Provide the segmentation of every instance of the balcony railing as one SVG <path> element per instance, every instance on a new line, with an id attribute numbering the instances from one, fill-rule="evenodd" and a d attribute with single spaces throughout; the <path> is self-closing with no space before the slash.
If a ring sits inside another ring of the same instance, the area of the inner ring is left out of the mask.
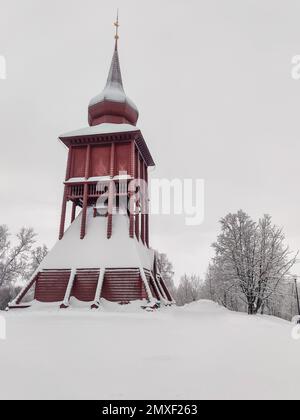
<path id="1" fill-rule="evenodd" d="M 67 185 L 67 195 L 68 199 L 82 199 L 84 194 L 84 183 L 78 184 Z M 88 197 L 98 197 L 108 192 L 108 184 L 99 185 L 98 183 L 88 183 Z M 127 182 L 115 182 L 115 191 L 116 195 L 125 196 L 128 192 L 128 187 Z"/>

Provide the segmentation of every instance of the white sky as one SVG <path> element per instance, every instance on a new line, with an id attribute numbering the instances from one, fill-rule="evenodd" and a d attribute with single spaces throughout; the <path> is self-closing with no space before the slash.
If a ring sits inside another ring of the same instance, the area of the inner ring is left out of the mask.
<path id="1" fill-rule="evenodd" d="M 83 0 L 0 0 L 0 55 L 6 56 L 8 79 L 0 82 L 0 134 L 1 148 L 0 163 L 1 223 L 6 223 L 14 232 L 23 225 L 33 226 L 39 232 L 39 240 L 52 247 L 57 237 L 67 150 L 56 140 L 59 134 L 86 126 L 88 101 L 104 87 L 113 50 L 113 25 L 116 8 L 120 7 L 120 56 L 125 90 L 140 109 L 139 125 L 158 166 L 152 176 L 166 178 L 204 178 L 206 183 L 205 222 L 199 227 L 186 227 L 182 217 L 154 216 L 151 221 L 152 246 L 168 254 L 175 267 L 177 279 L 183 272 L 204 274 L 212 253 L 210 246 L 219 231 L 218 220 L 228 212 L 242 208 L 255 218 L 270 212 L 275 223 L 284 227 L 288 242 L 293 250 L 300 248 L 300 230 L 299 221 L 300 199 L 298 192 L 300 144 L 299 129 L 300 82 L 291 79 L 291 58 L 300 53 L 300 3 L 296 0 L 152 0 L 129 0 L 123 1 Z"/>

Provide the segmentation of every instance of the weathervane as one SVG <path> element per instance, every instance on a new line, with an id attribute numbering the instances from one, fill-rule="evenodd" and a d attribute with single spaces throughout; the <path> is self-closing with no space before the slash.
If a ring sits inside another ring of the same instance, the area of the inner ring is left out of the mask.
<path id="1" fill-rule="evenodd" d="M 114 25 L 116 28 L 115 38 L 116 42 L 118 41 L 119 37 L 118 30 L 119 32 L 119 12 L 117 9 L 117 18 L 115 23 L 114 21 Z"/>

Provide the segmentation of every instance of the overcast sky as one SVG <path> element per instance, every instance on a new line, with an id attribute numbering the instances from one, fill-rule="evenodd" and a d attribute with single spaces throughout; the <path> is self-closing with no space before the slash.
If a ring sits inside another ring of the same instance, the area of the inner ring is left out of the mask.
<path id="1" fill-rule="evenodd" d="M 300 53 L 300 0 L 151 0 L 106 1 L 102 0 L 0 0 L 0 53 L 7 59 L 7 80 L 0 80 L 0 128 L 1 150 L 0 161 L 1 223 L 7 224 L 13 232 L 23 225 L 33 226 L 39 234 L 39 240 L 51 247 L 57 239 L 67 151 L 57 140 L 59 134 L 86 126 L 88 101 L 101 91 L 105 83 L 113 50 L 113 23 L 117 7 L 120 8 L 120 37 L 119 50 L 125 90 L 138 106 L 140 113 L 139 125 L 157 164 L 152 176 L 166 178 L 204 178 L 206 183 L 204 224 L 197 227 L 186 226 L 183 217 L 154 216 L 151 220 L 151 242 L 154 247 L 167 253 L 174 265 L 177 279 L 183 272 L 204 274 L 212 253 L 210 246 L 219 231 L 218 220 L 227 213 L 242 208 L 255 218 L 270 212 L 275 223 L 284 227 L 288 243 L 294 251 L 300 248 L 300 197 L 299 193 L 300 153 L 300 122 L 299 118 L 300 82 L 291 78 L 291 58 Z"/>

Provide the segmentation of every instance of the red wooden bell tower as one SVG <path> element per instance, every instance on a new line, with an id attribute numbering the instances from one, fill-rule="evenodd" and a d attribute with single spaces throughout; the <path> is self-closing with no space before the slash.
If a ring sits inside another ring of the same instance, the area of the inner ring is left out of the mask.
<path id="1" fill-rule="evenodd" d="M 58 242 L 50 252 L 30 281 L 10 307 L 25 307 L 30 305 L 23 302 L 29 290 L 34 287 L 34 300 L 41 302 L 58 302 L 62 308 L 67 308 L 75 300 L 89 303 L 92 308 L 101 307 L 101 299 L 123 303 L 127 303 L 133 300 L 145 300 L 144 305 L 157 306 L 174 302 L 158 270 L 155 255 L 149 246 L 149 220 L 147 186 L 148 180 L 148 168 L 155 164 L 141 132 L 136 126 L 139 114 L 136 106 L 125 93 L 122 81 L 118 50 L 118 31 L 119 23 L 117 19 L 114 51 L 107 81 L 103 92 L 91 100 L 88 110 L 89 127 L 59 136 L 68 149 L 68 155 Z M 70 206 L 70 226 L 66 229 L 67 206 Z"/>

